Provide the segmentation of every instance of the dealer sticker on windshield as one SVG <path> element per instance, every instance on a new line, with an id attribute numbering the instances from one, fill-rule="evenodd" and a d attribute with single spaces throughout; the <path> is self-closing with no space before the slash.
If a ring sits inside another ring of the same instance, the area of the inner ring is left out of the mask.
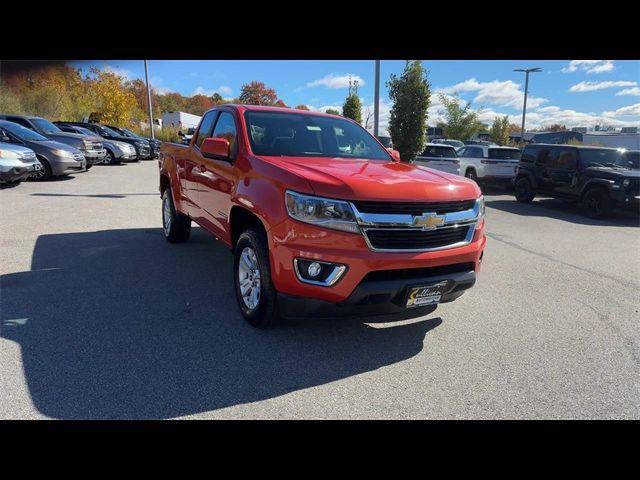
<path id="1" fill-rule="evenodd" d="M 437 304 L 440 302 L 442 296 L 446 290 L 448 285 L 447 281 L 427 286 L 412 287 L 409 290 L 406 303 L 406 307 L 409 308 Z"/>

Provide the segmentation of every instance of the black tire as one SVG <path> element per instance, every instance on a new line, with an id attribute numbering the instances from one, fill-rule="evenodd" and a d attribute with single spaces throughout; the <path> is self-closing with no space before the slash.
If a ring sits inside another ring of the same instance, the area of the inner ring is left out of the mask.
<path id="1" fill-rule="evenodd" d="M 468 168 L 465 173 L 465 177 L 474 181 L 477 183 L 478 182 L 477 175 L 475 169 L 471 168 Z"/>
<path id="2" fill-rule="evenodd" d="M 181 243 L 185 242 L 189 239 L 191 228 L 191 219 L 187 216 L 176 212 L 170 188 L 166 188 L 163 193 L 162 200 L 163 232 L 166 240 L 172 243 Z M 167 222 L 167 217 L 168 216 L 169 222 Z"/>
<path id="3" fill-rule="evenodd" d="M 102 162 L 102 164 L 107 165 L 112 165 L 120 162 L 117 162 L 115 155 L 111 151 L 107 149 L 106 151 L 106 155 Z"/>
<path id="4" fill-rule="evenodd" d="M 92 168 L 93 164 L 93 163 L 91 164 L 87 164 L 86 167 L 86 171 L 88 171 Z"/>
<path id="5" fill-rule="evenodd" d="M 522 177 L 516 181 L 515 186 L 515 196 L 517 201 L 523 203 L 531 203 L 535 196 L 535 191 L 528 178 Z"/>
<path id="6" fill-rule="evenodd" d="M 48 161 L 42 157 L 37 157 L 38 160 L 42 166 L 41 170 L 35 173 L 29 178 L 35 181 L 44 181 L 48 180 L 52 178 L 52 170 L 50 165 Z"/>
<path id="7" fill-rule="evenodd" d="M 274 325 L 279 319 L 276 291 L 271 279 L 268 244 L 264 232 L 256 228 L 251 228 L 244 231 L 240 236 L 236 244 L 234 254 L 234 280 L 236 296 L 239 307 L 243 316 L 248 323 L 257 328 L 265 328 Z M 252 309 L 245 303 L 240 282 L 240 263 L 246 248 L 254 253 L 257 261 L 259 284 L 259 295 L 257 299 L 257 304 Z"/>
<path id="8" fill-rule="evenodd" d="M 583 197 L 583 209 L 586 216 L 596 219 L 608 216 L 611 212 L 613 207 L 613 203 L 607 191 L 601 188 L 592 188 L 585 193 Z"/>

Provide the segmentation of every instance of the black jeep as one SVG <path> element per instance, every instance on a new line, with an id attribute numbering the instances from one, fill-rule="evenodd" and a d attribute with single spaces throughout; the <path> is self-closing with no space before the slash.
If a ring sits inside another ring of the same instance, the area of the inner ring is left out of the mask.
<path id="1" fill-rule="evenodd" d="M 537 194 L 573 201 L 581 201 L 586 215 L 592 218 L 600 218 L 608 215 L 614 206 L 629 208 L 638 211 L 640 204 L 640 171 L 631 169 L 628 162 L 617 149 L 588 146 L 538 144 L 526 145 L 516 170 L 515 183 L 515 194 L 518 202 L 530 203 Z"/>

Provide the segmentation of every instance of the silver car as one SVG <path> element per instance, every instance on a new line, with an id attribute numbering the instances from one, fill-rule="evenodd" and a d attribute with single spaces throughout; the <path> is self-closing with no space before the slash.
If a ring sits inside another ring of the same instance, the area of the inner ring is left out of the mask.
<path id="1" fill-rule="evenodd" d="M 25 147 L 2 142 L 4 138 L 0 136 L 0 183 L 18 183 L 26 179 L 31 175 L 41 170 L 42 166 L 37 159 L 34 151 Z"/>
<path id="2" fill-rule="evenodd" d="M 58 124 L 58 127 L 64 132 L 75 133 L 92 137 L 97 137 L 103 144 L 105 151 L 104 157 L 100 163 L 107 164 L 119 163 L 125 161 L 135 160 L 137 157 L 136 151 L 134 146 L 125 142 L 107 139 L 83 127 L 74 125 Z"/>
<path id="3" fill-rule="evenodd" d="M 0 141 L 26 147 L 34 151 L 38 160 L 43 167 L 31 176 L 37 180 L 46 180 L 52 177 L 86 170 L 86 160 L 82 152 L 68 145 L 48 139 L 30 129 L 9 121 L 0 120 Z"/>

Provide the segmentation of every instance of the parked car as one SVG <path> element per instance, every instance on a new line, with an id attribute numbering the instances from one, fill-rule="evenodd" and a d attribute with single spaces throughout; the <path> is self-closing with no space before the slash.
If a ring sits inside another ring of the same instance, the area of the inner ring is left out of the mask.
<path id="1" fill-rule="evenodd" d="M 133 161 L 149 158 L 151 149 L 150 144 L 146 140 L 124 136 L 100 124 L 83 122 L 53 122 L 59 125 L 63 124 L 68 125 L 74 125 L 83 127 L 93 132 L 106 139 L 119 141 L 133 145 L 136 151 L 136 157 Z"/>
<path id="2" fill-rule="evenodd" d="M 495 146 L 499 146 L 495 143 L 490 141 L 482 140 L 468 140 L 463 142 L 463 146 L 470 145 Z"/>
<path id="3" fill-rule="evenodd" d="M 378 139 L 382 144 L 385 148 L 393 148 L 391 137 L 387 136 L 377 136 Z"/>
<path id="4" fill-rule="evenodd" d="M 110 125 L 106 125 L 107 127 L 124 136 L 136 139 L 142 139 L 148 141 L 150 145 L 150 152 L 149 159 L 153 159 L 158 157 L 160 151 L 161 141 L 153 138 L 147 137 L 143 137 L 128 129 L 123 127 L 117 127 Z"/>
<path id="5" fill-rule="evenodd" d="M 476 183 L 464 178 L 401 162 L 398 152 L 385 149 L 371 134 L 353 120 L 323 113 L 264 106 L 223 105 L 206 112 L 189 146 L 164 143 L 161 150 L 159 188 L 162 197 L 163 231 L 168 242 L 184 242 L 189 238 L 192 219 L 234 250 L 233 274 L 237 304 L 247 322 L 258 327 L 270 326 L 278 317 L 333 316 L 355 315 L 364 317 L 401 313 L 407 316 L 421 316 L 433 311 L 437 304 L 454 300 L 475 284 L 486 240 L 484 230 L 484 200 Z"/>
<path id="6" fill-rule="evenodd" d="M 452 146 L 441 144 L 427 143 L 425 149 L 421 154 L 417 156 L 413 163 L 449 173 L 460 175 L 460 161 L 456 152 L 456 149 Z"/>
<path id="7" fill-rule="evenodd" d="M 187 145 L 190 143 L 194 133 L 195 133 L 195 128 L 189 128 L 186 134 L 181 134 L 183 133 L 179 132 L 179 135 L 181 135 L 183 144 Z"/>
<path id="8" fill-rule="evenodd" d="M 530 203 L 538 194 L 573 201 L 581 201 L 586 215 L 592 218 L 599 218 L 607 216 L 614 206 L 631 208 L 637 211 L 640 204 L 640 171 L 632 170 L 620 151 L 615 149 L 584 146 L 549 144 L 533 144 L 525 146 L 517 170 L 515 188 L 516 199 L 520 202 Z"/>
<path id="9" fill-rule="evenodd" d="M 100 163 L 107 164 L 113 164 L 125 161 L 135 160 L 137 157 L 135 149 L 133 145 L 115 140 L 104 139 L 97 134 L 83 127 L 73 125 L 59 124 L 58 126 L 62 131 L 76 133 L 84 135 L 97 136 L 102 142 L 105 151 L 104 160 Z"/>
<path id="10" fill-rule="evenodd" d="M 622 154 L 624 158 L 632 169 L 640 169 L 640 150 L 623 150 Z"/>
<path id="11" fill-rule="evenodd" d="M 521 153 L 519 149 L 512 147 L 477 145 L 467 145 L 458 150 L 458 156 L 460 160 L 460 171 L 462 175 L 479 183 L 488 184 L 497 184 L 511 189 L 513 180 L 515 176 L 515 170 Z"/>
<path id="12" fill-rule="evenodd" d="M 72 133 L 64 132 L 51 122 L 41 117 L 31 116 L 0 114 L 0 119 L 2 119 L 16 123 L 30 129 L 51 140 L 57 141 L 71 146 L 82 152 L 86 160 L 87 170 L 91 168 L 93 164 L 102 161 L 104 157 L 104 150 L 102 144 L 97 137 L 93 136 L 89 137 Z"/>
<path id="13" fill-rule="evenodd" d="M 3 143 L 10 140 L 7 136 L 0 136 L 0 183 L 19 183 L 38 171 L 42 168 L 33 150 L 16 144 Z"/>
<path id="14" fill-rule="evenodd" d="M 449 145 L 457 149 L 462 147 L 465 145 L 464 142 L 458 140 L 452 139 L 446 139 L 442 138 L 440 139 L 436 139 L 431 142 L 432 143 Z"/>
<path id="15" fill-rule="evenodd" d="M 0 119 L 0 136 L 1 142 L 24 146 L 34 151 L 38 160 L 43 167 L 31 176 L 36 180 L 46 180 L 53 177 L 86 170 L 86 159 L 81 151 L 63 143 L 51 140 L 30 129 L 16 123 Z"/>

